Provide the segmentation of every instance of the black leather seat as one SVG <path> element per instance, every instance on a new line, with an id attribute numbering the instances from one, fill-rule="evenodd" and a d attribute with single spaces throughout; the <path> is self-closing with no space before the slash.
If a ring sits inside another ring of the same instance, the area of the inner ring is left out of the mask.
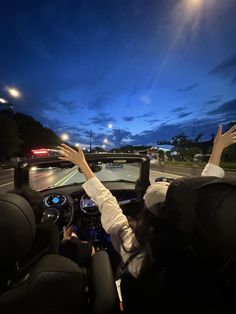
<path id="1" fill-rule="evenodd" d="M 59 242 L 59 232 L 57 228 L 54 224 L 35 226 L 35 218 L 31 206 L 25 199 L 18 195 L 11 193 L 0 194 L 0 313 L 38 313 L 42 314 L 57 313 L 93 313 L 97 314 L 104 313 L 116 313 L 118 301 L 110 263 L 107 253 L 104 251 L 97 252 L 92 259 L 91 265 L 91 269 L 85 269 L 80 267 L 72 261 L 62 256 L 57 255 Z"/>
<path id="2" fill-rule="evenodd" d="M 184 313 L 235 313 L 236 309 L 236 196 L 236 181 L 229 180 L 212 177 L 201 177 L 197 178 L 184 178 L 176 180 L 169 187 L 166 199 L 165 214 L 168 219 L 175 219 L 178 237 L 178 248 L 174 254 L 169 254 L 164 265 L 160 265 L 160 269 L 146 277 L 141 279 L 134 279 L 128 274 L 121 280 L 121 288 L 124 304 L 125 313 L 143 313 L 151 311 L 162 314 L 177 311 Z"/>

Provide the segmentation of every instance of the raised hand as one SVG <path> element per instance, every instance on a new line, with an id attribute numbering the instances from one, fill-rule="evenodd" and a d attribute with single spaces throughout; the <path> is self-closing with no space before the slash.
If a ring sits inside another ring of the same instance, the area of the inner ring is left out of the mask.
<path id="1" fill-rule="evenodd" d="M 83 151 L 79 145 L 78 147 L 78 151 L 77 151 L 65 144 L 60 144 L 62 145 L 58 146 L 59 152 L 62 156 L 59 157 L 59 159 L 69 161 L 76 165 L 77 165 L 80 167 L 86 162 L 85 157 Z"/>
<path id="2" fill-rule="evenodd" d="M 222 134 L 222 126 L 220 125 L 217 131 L 217 134 L 214 140 L 214 148 L 219 149 L 217 150 L 222 150 L 222 151 L 227 147 L 234 143 L 236 143 L 236 125 L 235 125 L 229 129 L 229 130 Z"/>

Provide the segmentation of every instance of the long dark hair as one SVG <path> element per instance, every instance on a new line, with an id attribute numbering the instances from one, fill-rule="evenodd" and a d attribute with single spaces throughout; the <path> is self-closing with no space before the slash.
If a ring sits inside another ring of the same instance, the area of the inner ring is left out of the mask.
<path id="1" fill-rule="evenodd" d="M 167 215 L 165 210 L 166 206 L 164 202 L 161 204 L 156 204 L 154 210 L 156 214 L 155 215 L 148 209 L 144 205 L 144 207 L 137 217 L 135 223 L 130 225 L 133 230 L 135 236 L 132 248 L 128 250 L 123 247 L 124 250 L 131 255 L 126 264 L 126 267 L 139 253 L 144 253 L 145 255 L 140 272 L 139 277 L 145 276 L 154 271 L 156 271 L 170 259 L 172 258 L 178 248 L 178 231 L 177 233 L 178 225 L 178 217 L 173 215 Z"/>

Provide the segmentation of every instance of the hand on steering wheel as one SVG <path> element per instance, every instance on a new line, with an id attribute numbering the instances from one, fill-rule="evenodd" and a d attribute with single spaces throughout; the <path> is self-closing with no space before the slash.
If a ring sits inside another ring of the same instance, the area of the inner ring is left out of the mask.
<path id="1" fill-rule="evenodd" d="M 72 238 L 70 237 L 74 237 L 78 238 L 76 234 L 75 233 L 74 231 L 73 233 L 73 227 L 72 225 L 69 227 L 63 226 L 63 240 L 69 240 Z"/>

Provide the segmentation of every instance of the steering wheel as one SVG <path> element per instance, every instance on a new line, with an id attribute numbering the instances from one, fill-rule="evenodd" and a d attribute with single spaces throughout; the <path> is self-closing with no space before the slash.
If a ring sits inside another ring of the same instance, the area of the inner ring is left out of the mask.
<path id="1" fill-rule="evenodd" d="M 51 193 L 44 196 L 43 201 L 44 205 L 42 215 L 41 223 L 56 223 L 58 226 L 60 231 L 64 230 L 63 229 L 63 226 L 68 227 L 71 225 L 74 217 L 75 209 L 75 205 L 73 200 L 71 196 L 63 192 L 64 193 L 58 192 L 60 193 Z"/>

